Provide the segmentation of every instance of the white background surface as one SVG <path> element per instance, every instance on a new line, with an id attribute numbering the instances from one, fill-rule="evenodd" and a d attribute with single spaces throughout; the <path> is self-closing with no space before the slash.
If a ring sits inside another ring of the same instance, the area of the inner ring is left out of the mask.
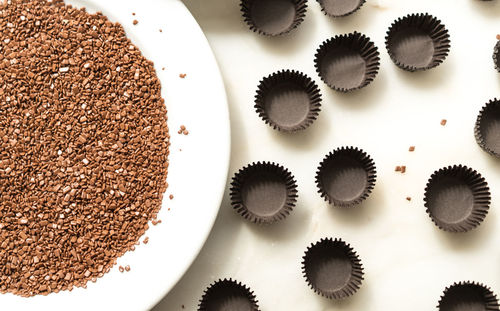
<path id="1" fill-rule="evenodd" d="M 215 53 L 223 74 L 229 99 L 232 135 L 231 177 L 237 169 L 252 161 L 265 160 L 275 161 L 288 167 L 298 180 L 299 199 L 296 210 L 283 222 L 266 228 L 248 223 L 231 209 L 227 189 L 214 229 L 197 260 L 173 291 L 156 307 L 154 311 L 181 310 L 181 304 L 188 310 L 195 310 L 204 288 L 219 278 L 232 277 L 250 286 L 255 292 L 262 310 L 434 310 L 444 288 L 456 281 L 473 280 L 488 284 L 496 293 L 500 293 L 500 161 L 489 156 L 475 144 L 473 128 L 477 114 L 486 101 L 500 95 L 500 74 L 493 69 L 492 56 L 496 33 L 500 33 L 500 1 L 456 0 L 369 0 L 354 16 L 333 20 L 323 15 L 316 1 L 310 1 L 305 22 L 288 36 L 277 38 L 262 37 L 250 32 L 242 21 L 237 0 L 185 0 L 186 4 L 201 25 Z M 455 163 L 469 165 L 483 174 L 490 186 L 493 200 L 487 218 L 477 230 L 464 234 L 448 234 L 434 226 L 423 207 L 423 193 L 427 180 L 434 170 Z M 258 82 L 262 77 L 282 68 L 301 70 L 316 80 L 323 93 L 322 110 L 317 121 L 305 132 L 289 135 L 276 132 L 262 122 L 255 113 L 253 99 Z M 313 69 L 313 55 L 321 42 L 331 36 L 355 30 L 365 33 L 375 42 L 381 55 L 381 67 L 378 77 L 366 89 L 348 94 L 336 93 L 321 82 Z M 351 243 L 361 257 L 365 270 L 365 281 L 356 295 L 342 302 L 331 301 L 316 295 L 306 284 L 301 274 L 301 257 L 308 244 L 326 236 L 340 237 Z M 403 72 L 390 61 L 385 48 L 385 32 L 396 17 L 419 12 L 428 12 L 443 20 L 451 35 L 451 53 L 442 65 L 428 72 L 418 73 Z M 314 178 L 317 165 L 327 152 L 341 145 L 359 146 L 372 156 L 377 165 L 378 179 L 373 195 L 361 206 L 351 211 L 329 207 L 317 194 Z M 396 165 L 407 165 L 407 173 L 402 175 L 393 171 Z M 445 128 L 439 124 L 442 118 L 449 120 Z M 417 146 L 414 153 L 407 152 L 410 145 Z"/>
<path id="2" fill-rule="evenodd" d="M 101 11 L 113 22 L 120 21 L 134 44 L 138 46 L 147 58 L 154 61 L 157 74 L 162 83 L 162 92 L 167 104 L 172 147 L 168 177 L 169 185 L 158 218 L 162 220 L 161 225 L 151 226 L 145 235 L 149 237 L 149 244 L 137 246 L 135 252 L 128 252 L 118 260 L 116 266 L 95 283 L 89 282 L 87 290 L 81 288 L 49 295 L 32 297 L 28 299 L 10 294 L 0 295 L 0 311 L 23 310 L 73 310 L 115 311 L 142 310 L 153 307 L 178 280 L 198 253 L 206 238 L 216 217 L 226 179 L 226 173 L 229 160 L 229 122 L 224 87 L 212 53 L 200 29 L 180 0 L 141 0 L 139 5 L 137 0 L 69 0 L 72 5 L 87 7 L 89 12 Z M 188 136 L 176 134 L 181 124 L 185 124 L 190 132 Z M 131 267 L 131 272 L 119 273 L 118 265 Z M 217 148 L 212 150 L 214 143 L 211 139 L 217 133 Z M 189 73 L 184 80 L 180 78 L 179 73 Z M 133 26 L 133 19 L 139 20 L 139 25 Z M 174 200 L 167 199 L 170 193 L 174 194 Z M 216 114 L 211 118 L 205 118 L 210 114 Z M 209 127 L 213 132 L 205 130 Z M 193 189 L 197 190 L 194 196 Z"/>

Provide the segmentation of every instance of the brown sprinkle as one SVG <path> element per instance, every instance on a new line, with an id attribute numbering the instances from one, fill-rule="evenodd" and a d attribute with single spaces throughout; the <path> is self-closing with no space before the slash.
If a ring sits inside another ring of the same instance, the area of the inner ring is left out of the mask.
<path id="1" fill-rule="evenodd" d="M 180 129 L 177 133 L 179 134 L 188 135 L 189 133 L 189 132 L 183 124 L 182 126 L 181 124 Z"/>
<path id="2" fill-rule="evenodd" d="M 145 237 L 143 241 L 144 244 L 148 244 L 149 240 L 149 237 Z"/>
<path id="3" fill-rule="evenodd" d="M 406 171 L 406 166 L 401 166 L 401 173 L 405 173 Z"/>
<path id="4" fill-rule="evenodd" d="M 63 1 L 13 0 L 0 2 L 0 271 L 0 293 L 10 293 L 22 296 L 46 295 L 53 292 L 70 290 L 76 287 L 85 287 L 88 281 L 95 280 L 111 270 L 117 260 L 145 234 L 149 222 L 159 213 L 162 196 L 166 189 L 169 137 L 165 103 L 161 96 L 161 86 L 153 65 L 127 37 L 122 25 L 109 21 L 102 13 L 90 14 L 84 10 L 65 5 Z"/>
<path id="5" fill-rule="evenodd" d="M 138 20 L 133 20 L 133 25 L 137 25 L 138 24 Z"/>
<path id="6" fill-rule="evenodd" d="M 406 197 L 407 202 L 408 201 L 411 201 L 411 197 Z"/>
<path id="7" fill-rule="evenodd" d="M 155 227 L 156 225 L 161 223 L 162 221 L 161 220 L 157 220 L 153 219 L 152 222 L 152 223 Z"/>
<path id="8" fill-rule="evenodd" d="M 183 79 L 188 75 L 183 73 L 178 75 L 180 76 L 179 77 Z"/>
<path id="9" fill-rule="evenodd" d="M 160 34 L 162 31 L 162 29 L 159 29 Z"/>
<path id="10" fill-rule="evenodd" d="M 443 127 L 444 126 L 447 124 L 447 120 L 446 119 L 442 119 L 440 123 Z"/>
<path id="11" fill-rule="evenodd" d="M 119 272 L 123 273 L 124 271 L 124 267 L 120 266 L 119 267 Z"/>
<path id="12" fill-rule="evenodd" d="M 125 266 L 125 271 L 129 272 L 130 270 L 130 266 L 128 265 Z"/>
<path id="13" fill-rule="evenodd" d="M 409 148 L 409 152 L 411 152 L 415 151 L 415 146 L 410 146 Z"/>
<path id="14" fill-rule="evenodd" d="M 170 201 L 171 200 L 175 197 L 171 194 L 169 196 Z"/>
<path id="15" fill-rule="evenodd" d="M 395 170 L 396 172 L 400 172 L 401 170 L 401 166 L 396 166 Z"/>

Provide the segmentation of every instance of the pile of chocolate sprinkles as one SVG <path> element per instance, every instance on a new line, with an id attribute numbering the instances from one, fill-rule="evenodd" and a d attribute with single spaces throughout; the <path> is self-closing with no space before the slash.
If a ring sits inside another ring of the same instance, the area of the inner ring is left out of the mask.
<path id="1" fill-rule="evenodd" d="M 167 184 L 169 135 L 165 105 L 160 93 L 161 87 L 153 66 L 129 40 L 120 24 L 113 23 L 100 13 L 92 14 L 65 4 L 62 0 L 11 0 L 0 4 L 0 292 L 28 296 L 51 293 L 83 286 L 90 280 L 94 281 L 110 270 L 117 258 L 133 247 L 148 227 L 148 221 L 156 218 Z"/>

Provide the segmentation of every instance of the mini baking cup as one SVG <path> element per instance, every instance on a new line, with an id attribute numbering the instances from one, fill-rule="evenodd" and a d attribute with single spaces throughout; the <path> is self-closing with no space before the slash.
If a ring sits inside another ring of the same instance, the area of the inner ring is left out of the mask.
<path id="1" fill-rule="evenodd" d="M 212 284 L 205 290 L 198 307 L 198 311 L 224 311 L 235 310 L 256 311 L 260 310 L 254 293 L 246 286 L 241 283 L 231 279 L 226 279 L 222 280 L 219 280 Z"/>
<path id="2" fill-rule="evenodd" d="M 302 267 L 303 274 L 310 287 L 318 294 L 330 299 L 342 299 L 354 295 L 360 287 L 362 282 L 364 273 L 361 262 L 358 256 L 351 246 L 340 239 L 325 238 L 308 247 L 303 258 Z"/>
<path id="3" fill-rule="evenodd" d="M 441 21 L 428 14 L 411 14 L 397 20 L 392 24 L 387 33 L 386 40 L 386 47 L 389 54 L 394 63 L 399 67 L 405 70 L 410 71 L 427 70 L 435 67 L 442 63 L 448 55 L 450 47 L 450 43 L 448 31 L 441 23 Z"/>
<path id="4" fill-rule="evenodd" d="M 286 132 L 293 132 L 305 129 L 311 125 L 317 117 L 321 106 L 321 97 L 320 92 L 316 83 L 303 73 L 297 71 L 283 70 L 264 78 L 260 83 L 255 98 L 255 105 L 256 111 L 261 118 L 274 129 Z"/>
<path id="5" fill-rule="evenodd" d="M 242 216 L 246 219 L 255 223 L 268 224 L 276 222 L 287 217 L 293 209 L 295 205 L 297 197 L 297 186 L 293 176 L 288 170 L 278 164 L 267 162 L 257 162 L 242 168 L 235 174 L 232 180 L 230 192 L 231 202 L 232 207 Z"/>
<path id="6" fill-rule="evenodd" d="M 499 311 L 499 306 L 498 301 L 496 296 L 489 287 L 479 283 L 467 281 L 465 282 L 454 283 L 453 285 L 446 288 L 443 293 L 437 307 L 441 311 Z"/>
<path id="7" fill-rule="evenodd" d="M 361 33 L 355 32 L 350 34 L 338 35 L 323 42 L 317 50 L 315 57 L 315 64 L 316 70 L 322 80 L 330 87 L 335 90 L 342 92 L 346 92 L 362 88 L 371 83 L 378 73 L 380 59 L 378 49 L 370 39 Z"/>
<path id="8" fill-rule="evenodd" d="M 365 152 L 360 149 L 352 147 L 342 147 L 329 153 L 319 165 L 316 176 L 316 184 L 322 197 L 331 204 L 341 207 L 352 207 L 360 203 L 368 197 L 374 188 L 376 180 L 376 169 L 373 160 Z"/>
<path id="9" fill-rule="evenodd" d="M 500 41 L 497 41 L 497 42 L 494 48 L 493 59 L 495 68 L 499 73 L 500 71 Z"/>
<path id="10" fill-rule="evenodd" d="M 442 230 L 452 232 L 466 232 L 479 226 L 487 215 L 491 198 L 487 182 L 477 171 L 462 165 L 456 165 L 443 168 L 433 173 L 430 178 L 426 186 L 424 199 L 426 210 L 434 223 Z"/>
<path id="11" fill-rule="evenodd" d="M 478 116 L 476 122 L 474 131 L 476 140 L 480 147 L 490 154 L 499 158 L 500 158 L 500 100 L 496 99 L 493 99 L 483 107 Z"/>
<path id="12" fill-rule="evenodd" d="M 322 10 L 327 16 L 334 17 L 342 17 L 350 15 L 360 9 L 362 5 L 367 1 L 365 0 L 317 0 L 320 5 Z"/>
<path id="13" fill-rule="evenodd" d="M 304 19 L 307 6 L 307 0 L 242 0 L 240 4 L 244 19 L 251 30 L 260 34 L 270 36 L 276 36 L 286 34 L 300 25 Z"/>

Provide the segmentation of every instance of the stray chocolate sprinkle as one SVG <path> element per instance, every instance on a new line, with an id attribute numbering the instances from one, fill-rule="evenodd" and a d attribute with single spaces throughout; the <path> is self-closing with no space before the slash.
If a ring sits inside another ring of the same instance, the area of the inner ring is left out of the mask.
<path id="1" fill-rule="evenodd" d="M 85 286 L 87 282 L 103 276 L 116 264 L 116 259 L 132 248 L 148 228 L 148 222 L 157 215 L 166 186 L 169 139 L 165 104 L 161 96 L 161 87 L 153 66 L 129 40 L 121 24 L 110 22 L 102 13 L 90 14 L 84 10 L 64 5 L 63 1 L 12 0 L 0 2 L 0 229 L 0 292 L 26 296 L 42 295 Z"/>
<path id="2" fill-rule="evenodd" d="M 189 132 L 183 124 L 182 126 L 181 124 L 180 129 L 177 133 L 179 134 L 188 135 L 189 133 Z"/>
<path id="3" fill-rule="evenodd" d="M 161 220 L 157 220 L 153 219 L 152 222 L 152 223 L 155 227 L 156 225 L 161 223 L 162 221 Z"/>
<path id="4" fill-rule="evenodd" d="M 442 119 L 440 123 L 443 127 L 444 126 L 447 124 L 447 120 L 446 119 Z"/>
<path id="5" fill-rule="evenodd" d="M 406 171 L 406 166 L 396 166 L 395 171 L 398 172 L 405 173 Z"/>
<path id="6" fill-rule="evenodd" d="M 406 197 L 407 202 L 408 201 L 411 201 L 411 197 Z"/>
<path id="7" fill-rule="evenodd" d="M 138 24 L 138 20 L 133 20 L 133 25 L 137 25 Z"/>
<path id="8" fill-rule="evenodd" d="M 411 152 L 415 151 L 415 146 L 410 146 L 409 148 L 409 152 Z"/>
<path id="9" fill-rule="evenodd" d="M 184 74 L 179 74 L 179 77 L 183 79 L 188 75 L 186 74 L 182 73 Z"/>
<path id="10" fill-rule="evenodd" d="M 171 194 L 169 196 L 170 201 L 171 200 L 175 197 Z"/>

